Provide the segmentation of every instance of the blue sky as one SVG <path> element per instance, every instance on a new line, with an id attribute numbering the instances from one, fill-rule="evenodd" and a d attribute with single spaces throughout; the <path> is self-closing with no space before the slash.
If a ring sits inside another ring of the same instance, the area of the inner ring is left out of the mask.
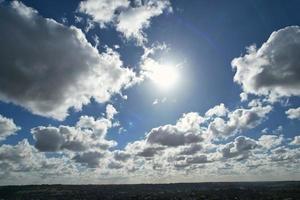
<path id="1" fill-rule="evenodd" d="M 22 184 L 41 183 L 66 183 L 81 179 L 83 183 L 121 183 L 197 181 L 282 180 L 299 179 L 300 137 L 300 79 L 299 70 L 300 34 L 298 9 L 300 5 L 298 1 L 207 1 L 159 0 L 131 1 L 127 0 L 47 1 L 24 0 L 20 1 L 0 1 L 0 25 L 1 29 L 0 68 L 0 163 L 5 169 L 0 175 L 1 184 L 16 184 L 22 176 Z M 43 165 L 49 165 L 47 170 L 41 170 Z M 55 170 L 64 168 L 59 173 Z"/>

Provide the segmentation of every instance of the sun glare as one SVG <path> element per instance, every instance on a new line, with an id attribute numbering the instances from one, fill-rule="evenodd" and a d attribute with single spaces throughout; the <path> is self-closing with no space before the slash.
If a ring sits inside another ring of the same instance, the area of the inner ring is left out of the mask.
<path id="1" fill-rule="evenodd" d="M 170 89 L 175 86 L 179 78 L 179 74 L 177 68 L 172 66 L 164 65 L 154 71 L 153 70 L 152 79 L 157 86 L 161 89 L 168 90 L 166 89 Z"/>

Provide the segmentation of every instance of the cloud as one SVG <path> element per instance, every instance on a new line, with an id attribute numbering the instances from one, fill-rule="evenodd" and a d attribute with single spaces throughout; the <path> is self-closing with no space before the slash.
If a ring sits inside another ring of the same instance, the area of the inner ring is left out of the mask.
<path id="1" fill-rule="evenodd" d="M 160 103 L 161 104 L 166 102 L 167 100 L 167 98 L 165 97 L 160 99 L 156 98 L 153 102 L 152 105 L 155 105 Z"/>
<path id="2" fill-rule="evenodd" d="M 40 126 L 31 130 L 31 132 L 33 135 L 35 140 L 37 141 L 35 145 L 36 148 L 41 151 L 57 151 L 61 150 L 62 146 L 65 143 L 64 138 L 59 129 L 54 127 L 44 127 Z"/>
<path id="3" fill-rule="evenodd" d="M 133 155 L 132 159 L 144 158 L 147 160 L 155 160 L 159 163 L 168 163 L 168 160 L 176 161 L 175 166 L 188 167 L 187 157 L 192 157 L 202 155 L 202 154 L 207 155 L 209 161 L 217 160 L 219 155 L 216 151 L 219 145 L 214 144 L 215 140 L 222 143 L 223 139 L 253 128 L 260 124 L 265 119 L 267 115 L 272 109 L 270 105 L 264 106 L 260 104 L 249 108 L 241 108 L 231 111 L 226 108 L 224 104 L 220 104 L 206 112 L 205 117 L 200 116 L 197 112 L 193 112 L 185 114 L 173 125 L 169 124 L 154 128 L 147 133 L 144 139 L 127 144 L 124 152 Z M 274 144 L 283 138 L 267 138 L 267 136 L 261 139 L 261 143 L 265 142 L 265 147 L 269 141 L 265 140 L 271 139 Z M 242 138 L 236 140 L 237 150 L 238 151 L 243 142 Z M 246 153 L 238 152 L 229 155 L 234 157 L 243 154 L 246 158 Z M 262 146 L 256 140 L 255 142 L 258 146 Z M 246 138 L 246 142 L 251 141 Z M 234 148 L 235 143 L 232 144 Z"/>
<path id="4" fill-rule="evenodd" d="M 153 157 L 157 154 L 163 150 L 164 150 L 164 147 L 158 146 L 149 146 L 145 145 L 140 151 L 136 152 L 136 155 L 139 156 L 149 158 L 149 157 Z"/>
<path id="5" fill-rule="evenodd" d="M 62 125 L 57 128 L 57 127 L 48 126 L 48 127 L 41 126 L 31 129 L 31 132 L 36 142 L 35 146 L 39 151 L 46 152 L 54 152 L 66 150 L 77 152 L 84 151 L 88 151 L 92 149 L 101 149 L 105 150 L 117 144 L 113 141 L 109 141 L 105 139 L 107 131 L 111 126 L 111 122 L 108 120 L 103 118 L 96 120 L 92 117 L 82 116 L 77 123 L 76 127 L 64 126 Z M 79 155 L 78 159 L 82 158 Z"/>
<path id="6" fill-rule="evenodd" d="M 244 92 L 243 92 L 240 94 L 241 102 L 247 101 L 248 99 L 248 94 Z"/>
<path id="7" fill-rule="evenodd" d="M 149 27 L 151 18 L 161 15 L 164 11 L 165 10 L 170 8 L 170 4 L 169 0 L 161 0 L 163 1 L 155 0 L 150 0 L 145 3 L 139 6 L 135 7 L 130 7 L 126 10 L 125 10 L 118 15 L 116 25 L 116 30 L 122 33 L 127 39 L 134 38 L 141 44 L 147 41 L 145 34 L 143 31 L 144 29 Z"/>
<path id="8" fill-rule="evenodd" d="M 219 150 L 224 158 L 228 158 L 239 157 L 236 159 L 241 160 L 247 158 L 248 158 L 252 150 L 259 147 L 258 143 L 254 140 L 250 138 L 243 136 L 239 136 L 232 142 L 228 143 L 224 146 L 219 149 Z"/>
<path id="9" fill-rule="evenodd" d="M 197 143 L 195 144 L 190 144 L 189 146 L 185 146 L 182 148 L 180 150 L 179 154 L 182 155 L 192 155 L 198 152 L 203 149 L 203 148 L 202 144 Z"/>
<path id="10" fill-rule="evenodd" d="M 123 64 L 118 53 L 108 48 L 102 54 L 87 41 L 82 31 L 72 26 L 68 27 L 58 23 L 51 19 L 46 19 L 39 15 L 37 11 L 32 9 L 17 1 L 13 1 L 9 6 L 0 6 L 0 39 L 1 43 L 0 52 L 1 61 L 0 76 L 0 100 L 6 102 L 10 102 L 23 107 L 35 114 L 62 120 L 68 115 L 68 109 L 73 108 L 76 110 L 81 110 L 82 106 L 88 104 L 92 98 L 101 103 L 110 99 L 111 95 L 122 92 L 121 90 L 133 84 L 135 77 L 135 73 L 131 70 L 127 68 L 123 68 Z"/>
<path id="11" fill-rule="evenodd" d="M 236 71 L 234 78 L 234 81 L 241 85 L 245 93 L 251 93 L 251 94 L 268 96 L 270 100 L 274 101 L 278 98 L 282 97 L 299 96 L 300 94 L 300 52 L 300 26 L 289 26 L 272 33 L 268 40 L 258 49 L 254 46 L 248 47 L 248 52 L 243 56 L 233 59 L 232 66 Z"/>
<path id="12" fill-rule="evenodd" d="M 110 169 L 119 169 L 123 168 L 123 165 L 119 162 L 111 161 L 112 162 L 108 162 L 110 163 L 106 166 Z"/>
<path id="13" fill-rule="evenodd" d="M 110 23 L 114 25 L 117 31 L 121 32 L 126 39 L 130 39 L 132 38 L 136 40 L 138 44 L 142 44 L 147 41 L 144 29 L 148 28 L 150 25 L 151 18 L 161 15 L 165 10 L 171 10 L 171 4 L 169 0 L 156 0 L 138 1 L 134 1 L 130 4 L 129 0 L 118 0 L 114 1 L 106 0 L 87 0 L 79 4 L 78 10 L 83 13 L 87 14 L 91 16 L 93 21 L 99 23 L 101 27 L 105 27 L 105 25 Z"/>
<path id="14" fill-rule="evenodd" d="M 226 116 L 226 115 L 228 112 L 228 110 L 222 102 L 221 104 L 214 107 L 208 110 L 205 114 L 206 116 L 210 117 L 214 116 L 214 115 L 219 117 Z"/>
<path id="15" fill-rule="evenodd" d="M 300 145 L 300 136 L 295 136 L 293 140 L 290 144 L 293 145 Z"/>
<path id="16" fill-rule="evenodd" d="M 147 143 L 154 144 L 159 144 L 165 146 L 179 146 L 199 142 L 203 140 L 200 133 L 198 128 L 200 123 L 202 122 L 202 117 L 195 113 L 188 113 L 190 114 L 186 114 L 175 124 L 177 125 L 166 125 L 158 127 L 153 129 L 146 135 L 146 139 Z"/>
<path id="17" fill-rule="evenodd" d="M 274 148 L 271 152 L 273 153 L 269 156 L 269 159 L 273 162 L 286 162 L 290 164 L 299 162 L 300 154 L 300 148 L 292 149 L 285 147 L 279 147 L 275 149 Z"/>
<path id="18" fill-rule="evenodd" d="M 108 129 L 112 127 L 112 119 L 108 119 L 104 118 L 96 119 L 94 117 L 86 116 L 81 116 L 79 120 L 76 124 L 76 128 L 82 129 L 88 132 L 92 129 L 92 133 L 95 134 L 96 137 L 103 138 L 106 136 Z"/>
<path id="19" fill-rule="evenodd" d="M 31 145 L 25 140 L 16 145 L 4 145 L 0 146 L 0 179 L 7 183 L 10 177 L 17 180 L 25 176 L 36 177 L 35 183 L 41 183 L 49 181 L 53 178 L 61 180 L 72 180 L 84 183 L 98 182 L 99 178 L 104 178 L 110 181 L 122 181 L 111 179 L 111 177 L 119 176 L 132 181 L 142 182 L 146 180 L 153 182 L 165 177 L 174 178 L 174 180 L 192 180 L 198 178 L 212 177 L 208 180 L 218 180 L 226 174 L 231 176 L 238 175 L 240 179 L 242 174 L 251 174 L 266 177 L 265 170 L 269 171 L 270 175 L 283 173 L 292 174 L 299 166 L 300 152 L 298 146 L 291 146 L 294 142 L 286 145 L 284 135 L 263 135 L 256 140 L 245 136 L 238 136 L 233 139 L 221 140 L 215 140 L 205 136 L 209 129 L 209 124 L 219 117 L 215 115 L 211 117 L 202 117 L 197 113 L 186 113 L 173 125 L 160 126 L 149 131 L 143 139 L 129 143 L 121 150 L 112 150 L 108 146 L 104 148 L 100 145 L 105 139 L 107 128 L 103 124 L 112 125 L 111 121 L 105 118 L 96 119 L 85 116 L 79 119 L 75 126 L 44 127 L 43 131 L 49 131 L 50 136 L 45 132 L 38 132 L 39 139 L 34 135 L 36 142 L 35 147 Z M 38 151 L 44 144 L 37 148 L 37 140 L 41 140 L 45 143 L 57 144 L 47 148 L 58 152 L 49 154 Z M 252 109 L 240 108 L 232 111 L 228 110 L 224 120 L 229 120 L 232 114 L 241 109 L 248 110 Z M 153 142 L 148 142 L 149 134 L 160 134 Z M 189 141 L 189 134 L 201 137 L 194 140 Z M 166 142 L 164 138 L 175 137 L 175 140 Z M 154 129 L 165 131 L 157 133 L 152 133 Z M 177 137 L 183 137 L 181 142 L 177 142 Z M 1 176 L 10 171 L 6 177 Z M 42 178 L 36 175 L 43 174 Z M 260 110 L 263 105 L 259 105 Z"/>
<path id="20" fill-rule="evenodd" d="M 80 12 L 85 13 L 91 16 L 93 20 L 97 22 L 103 27 L 104 27 L 106 23 L 108 23 L 112 22 L 115 16 L 117 10 L 128 7 L 131 1 L 125 0 L 86 0 L 88 1 L 84 1 L 80 2 L 78 9 Z"/>
<path id="21" fill-rule="evenodd" d="M 224 137 L 230 136 L 241 132 L 245 130 L 254 128 L 255 127 L 261 123 L 266 117 L 268 113 L 272 110 L 272 107 L 268 105 L 266 106 L 262 106 L 258 106 L 249 108 L 250 109 L 240 108 L 228 113 L 228 119 L 224 119 L 219 117 L 212 119 L 214 120 L 210 123 L 208 128 L 210 133 L 215 136 Z"/>
<path id="22" fill-rule="evenodd" d="M 78 154 L 73 157 L 73 160 L 84 165 L 85 165 L 90 168 L 94 168 L 99 167 L 99 165 L 100 159 L 104 157 L 103 153 L 96 151 L 88 151 L 90 152 L 85 152 Z"/>
<path id="23" fill-rule="evenodd" d="M 9 176 L 13 176 L 15 173 L 17 177 L 22 177 L 21 174 L 25 172 L 25 175 L 32 175 L 32 173 L 36 172 L 39 174 L 35 177 L 41 176 L 43 174 L 48 174 L 48 179 L 50 176 L 50 170 L 56 176 L 60 174 L 66 175 L 66 168 L 70 168 L 68 169 L 71 170 L 71 166 L 64 162 L 64 166 L 62 160 L 55 158 L 47 158 L 44 153 L 39 153 L 34 147 L 30 145 L 28 141 L 25 139 L 14 145 L 4 145 L 0 146 L 0 174 L 5 174 L 6 179 L 9 180 Z"/>
<path id="24" fill-rule="evenodd" d="M 186 160 L 187 163 L 190 164 L 198 164 L 205 163 L 209 162 L 206 155 L 199 155 L 192 157 L 188 157 Z"/>
<path id="25" fill-rule="evenodd" d="M 123 161 L 123 162 L 128 160 L 130 158 L 130 154 L 129 154 L 124 151 L 117 150 L 115 151 L 114 152 L 114 159 L 118 161 Z"/>
<path id="26" fill-rule="evenodd" d="M 195 142 L 198 142 L 202 140 L 201 136 L 197 133 L 190 132 L 186 132 L 179 129 L 175 126 L 170 125 L 166 125 L 151 130 L 147 136 L 147 142 L 153 144 L 159 144 L 167 146 L 178 146 L 188 144 Z"/>
<path id="27" fill-rule="evenodd" d="M 16 125 L 13 120 L 5 117 L 0 114 L 0 142 L 5 140 L 7 137 L 11 135 L 15 135 L 17 131 L 19 131 L 21 128 Z"/>
<path id="28" fill-rule="evenodd" d="M 280 145 L 284 140 L 283 135 L 277 136 L 279 135 L 262 135 L 258 140 L 259 145 L 260 145 L 268 149 L 270 149 Z"/>
<path id="29" fill-rule="evenodd" d="M 114 115 L 116 115 L 118 112 L 113 105 L 109 104 L 106 106 L 106 118 L 110 120 L 113 119 Z"/>
<path id="30" fill-rule="evenodd" d="M 300 107 L 296 108 L 292 108 L 288 110 L 285 112 L 288 118 L 291 119 L 300 119 Z"/>

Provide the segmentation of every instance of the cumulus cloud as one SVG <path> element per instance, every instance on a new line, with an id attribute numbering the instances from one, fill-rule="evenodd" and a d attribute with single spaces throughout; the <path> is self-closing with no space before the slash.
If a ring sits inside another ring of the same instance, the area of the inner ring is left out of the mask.
<path id="1" fill-rule="evenodd" d="M 112 127 L 112 119 L 108 119 L 104 118 L 96 119 L 94 117 L 88 116 L 81 116 L 79 120 L 76 124 L 76 128 L 78 129 L 82 129 L 87 132 L 92 131 L 92 132 L 96 137 L 103 138 L 105 137 L 108 130 L 108 129 Z"/>
<path id="2" fill-rule="evenodd" d="M 0 100 L 6 102 L 10 102 L 23 107 L 35 114 L 62 120 L 68 115 L 68 109 L 73 108 L 79 110 L 93 98 L 98 102 L 106 102 L 113 94 L 120 93 L 122 89 L 132 84 L 136 74 L 131 70 L 123 67 L 119 54 L 110 49 L 100 54 L 87 40 L 81 30 L 72 26 L 68 27 L 58 23 L 51 19 L 47 19 L 40 16 L 36 10 L 32 9 L 17 1 L 13 1 L 10 5 L 6 6 L 0 5 L 0 40 L 1 44 L 0 51 L 1 60 L 0 77 Z"/>
<path id="3" fill-rule="evenodd" d="M 237 159 L 241 160 L 249 157 L 251 150 L 253 150 L 258 147 L 259 147 L 258 143 L 254 140 L 250 138 L 243 136 L 239 136 L 232 142 L 228 143 L 224 146 L 220 148 L 220 151 L 223 157 L 226 158 L 230 158 L 237 157 Z"/>
<path id="4" fill-rule="evenodd" d="M 84 165 L 85 165 L 90 168 L 94 168 L 99 167 L 99 163 L 101 158 L 104 157 L 104 154 L 100 152 L 96 151 L 88 151 L 90 152 L 85 152 L 78 154 L 73 157 L 73 160 Z"/>
<path id="5" fill-rule="evenodd" d="M 184 114 L 174 125 L 170 124 L 165 125 L 154 128 L 147 133 L 144 139 L 130 143 L 126 147 L 124 151 L 125 152 L 134 156 L 131 159 L 145 158 L 147 160 L 152 160 L 163 165 L 171 161 L 176 161 L 176 163 L 171 165 L 183 168 L 189 167 L 193 161 L 189 162 L 187 158 L 191 159 L 201 155 L 207 155 L 207 161 L 218 160 L 219 155 L 216 149 L 220 149 L 220 144 L 215 144 L 216 141 L 220 142 L 222 138 L 227 138 L 236 134 L 241 133 L 245 130 L 252 129 L 261 123 L 266 117 L 268 113 L 272 110 L 271 106 L 264 106 L 261 104 L 248 108 L 241 108 L 231 111 L 226 108 L 224 104 L 220 104 L 213 108 L 208 110 L 204 116 L 204 118 L 195 112 Z M 260 142 L 247 138 L 237 138 L 236 141 L 231 144 L 227 144 L 227 150 L 224 146 L 224 157 L 242 157 L 246 158 L 250 153 L 247 151 L 241 152 L 243 145 L 253 142 L 253 148 L 257 146 L 271 146 L 273 147 L 278 146 L 283 139 L 280 137 L 273 137 L 263 136 Z"/>
<path id="6" fill-rule="evenodd" d="M 153 129 L 147 134 L 146 139 L 147 143 L 154 144 L 159 144 L 165 146 L 179 146 L 199 142 L 203 140 L 199 131 L 199 126 L 203 119 L 204 118 L 200 117 L 197 113 L 188 113 L 183 116 L 176 124 L 177 125 L 167 125 L 158 127 Z"/>
<path id="7" fill-rule="evenodd" d="M 74 127 L 67 126 L 35 128 L 39 129 L 34 135 L 36 141 L 35 148 L 25 140 L 16 145 L 1 145 L 0 150 L 0 169 L 9 169 L 4 171 L 14 172 L 16 177 L 22 173 L 29 174 L 35 172 L 42 174 L 52 173 L 56 176 L 60 173 L 56 170 L 69 171 L 75 179 L 79 178 L 79 174 L 88 178 L 89 182 L 98 180 L 100 172 L 106 178 L 116 175 L 127 178 L 140 177 L 152 177 L 153 181 L 162 176 L 177 177 L 182 173 L 186 177 L 195 178 L 197 173 L 201 178 L 203 173 L 212 176 L 222 176 L 225 168 L 228 174 L 260 173 L 264 169 L 272 170 L 277 174 L 287 167 L 293 165 L 295 170 L 299 164 L 300 152 L 298 146 L 285 145 L 283 135 L 263 135 L 256 140 L 245 136 L 238 136 L 225 142 L 204 137 L 209 129 L 209 125 L 217 116 L 213 115 L 211 119 L 204 118 L 197 113 L 186 113 L 173 125 L 167 125 L 154 128 L 166 132 L 152 133 L 153 129 L 147 133 L 143 139 L 129 143 L 123 150 L 113 150 L 107 147 L 103 148 L 97 144 L 104 142 L 107 129 L 103 128 L 106 121 L 111 121 L 104 118 L 96 119 L 86 116 L 81 118 Z M 46 157 L 44 153 L 37 150 L 42 147 L 47 148 L 60 153 L 51 153 L 56 157 Z M 164 140 L 171 135 L 176 138 L 180 137 L 182 141 L 172 140 L 168 142 Z M 152 134 L 159 134 L 159 137 L 149 141 L 148 137 Z M 237 110 L 229 111 L 223 118 L 229 120 L 229 116 Z M 38 137 L 46 137 L 38 148 Z M 195 140 L 189 140 L 189 134 L 200 137 Z M 47 142 L 57 145 L 45 147 Z M 65 173 L 61 175 L 62 179 L 66 177 Z M 38 132 L 42 130 L 50 132 Z M 47 175 L 45 179 L 49 180 Z"/>
<path id="8" fill-rule="evenodd" d="M 243 108 L 237 109 L 229 113 L 228 114 L 228 119 L 227 120 L 219 117 L 216 118 L 210 123 L 208 128 L 210 133 L 213 135 L 218 136 L 224 137 L 236 134 L 248 129 L 251 129 L 255 127 L 261 123 L 266 117 L 268 113 L 272 110 L 272 106 L 266 105 L 268 106 L 262 106 L 252 107 L 247 109 Z"/>
<path id="9" fill-rule="evenodd" d="M 127 38 L 134 38 L 140 43 L 147 41 L 147 40 L 143 31 L 143 29 L 148 28 L 150 25 L 150 21 L 153 17 L 161 15 L 164 11 L 165 10 L 170 8 L 170 4 L 169 0 L 148 0 L 150 1 L 145 1 L 146 3 L 139 5 L 141 6 L 134 7 L 130 7 L 126 10 L 120 13 L 121 14 L 117 17 L 116 28 L 119 32 L 120 32 Z"/>
<path id="10" fill-rule="evenodd" d="M 195 142 L 195 143 L 201 141 L 202 139 L 200 135 L 198 133 L 186 132 L 179 129 L 175 126 L 170 125 L 167 125 L 157 128 L 151 130 L 147 136 L 147 141 L 148 143 L 159 144 L 167 146 L 178 146 L 187 144 Z"/>
<path id="11" fill-rule="evenodd" d="M 88 1 L 84 1 L 80 2 L 78 9 L 80 12 L 85 13 L 91 16 L 93 20 L 97 22 L 103 27 L 104 27 L 106 23 L 112 22 L 114 18 L 117 10 L 128 7 L 130 3 L 130 1 L 126 0 L 86 0 Z"/>
<path id="12" fill-rule="evenodd" d="M 137 141 L 131 142 L 127 144 L 124 150 L 124 154 L 125 153 L 132 156 L 133 157 L 138 156 L 148 158 L 153 157 L 165 148 L 159 145 L 155 144 L 152 145 L 147 143 L 145 140 L 139 140 Z M 115 160 L 119 160 L 121 159 L 117 159 Z"/>
<path id="13" fill-rule="evenodd" d="M 17 131 L 19 131 L 21 128 L 16 125 L 13 120 L 5 117 L 0 114 L 0 142 L 5 140 L 7 137 L 11 135 L 15 135 Z"/>
<path id="14" fill-rule="evenodd" d="M 158 0 L 136 1 L 131 2 L 127 0 L 117 0 L 113 1 L 107 0 L 87 0 L 79 4 L 78 10 L 83 13 L 90 15 L 95 22 L 99 23 L 101 27 L 105 27 L 105 24 L 112 23 L 116 28 L 116 30 L 122 33 L 124 37 L 128 39 L 133 38 L 140 44 L 142 44 L 147 41 L 145 36 L 144 29 L 148 28 L 150 25 L 151 18 L 161 15 L 165 10 L 171 10 L 171 4 L 169 0 Z"/>
<path id="15" fill-rule="evenodd" d="M 246 55 L 233 59 L 232 66 L 236 71 L 234 78 L 234 81 L 241 85 L 245 93 L 249 93 L 257 95 L 262 95 L 267 96 L 273 101 L 280 97 L 300 96 L 300 53 L 300 26 L 289 26 L 272 33 L 268 40 L 258 49 L 254 46 L 250 46 Z"/>
<path id="16" fill-rule="evenodd" d="M 180 151 L 179 154 L 182 155 L 192 155 L 198 152 L 203 149 L 203 148 L 202 144 L 196 143 L 192 144 L 191 144 L 187 146 L 185 146 L 181 148 L 180 147 Z"/>
<path id="17" fill-rule="evenodd" d="M 123 168 L 123 166 L 120 162 L 112 161 L 108 163 L 107 167 L 110 169 L 119 169 Z"/>
<path id="18" fill-rule="evenodd" d="M 295 145 L 300 145 L 300 136 L 295 136 L 293 140 L 290 144 Z"/>
<path id="19" fill-rule="evenodd" d="M 198 164 L 205 163 L 209 162 L 206 155 L 199 155 L 192 157 L 188 157 L 186 160 L 187 163 L 192 164 Z"/>
<path id="20" fill-rule="evenodd" d="M 299 162 L 300 154 L 300 149 L 298 148 L 292 149 L 285 147 L 279 147 L 277 148 L 276 148 L 271 151 L 272 153 L 269 157 L 270 160 L 274 162 L 286 162 L 292 164 L 290 163 L 295 163 Z"/>
<path id="21" fill-rule="evenodd" d="M 116 115 L 118 112 L 113 105 L 109 104 L 106 106 L 106 118 L 109 119 L 113 119 L 114 115 Z"/>
<path id="22" fill-rule="evenodd" d="M 240 95 L 241 102 L 247 101 L 248 99 L 248 94 L 244 92 L 243 91 Z"/>
<path id="23" fill-rule="evenodd" d="M 130 154 L 125 152 L 125 151 L 116 150 L 115 152 L 114 150 L 114 159 L 118 161 L 123 161 L 123 162 L 128 160 L 130 158 Z"/>
<path id="24" fill-rule="evenodd" d="M 228 112 L 228 110 L 222 102 L 221 104 L 214 107 L 208 110 L 205 114 L 206 116 L 211 117 L 215 115 L 216 116 L 220 117 L 225 116 Z"/>
<path id="25" fill-rule="evenodd" d="M 69 165 L 61 159 L 55 158 L 47 158 L 44 154 L 39 152 L 32 146 L 29 143 L 26 138 L 15 145 L 4 145 L 0 146 L 0 174 L 3 175 L 5 174 L 6 179 L 2 181 L 7 181 L 12 176 L 20 177 L 24 177 L 24 175 L 31 175 L 34 173 L 38 173 L 35 177 L 41 177 L 43 174 L 50 178 L 51 174 L 55 176 L 59 176 L 60 174 L 65 175 L 69 172 L 73 170 L 71 165 Z M 22 179 L 17 181 L 23 181 Z M 27 178 L 32 178 L 30 176 Z M 26 181 L 30 181 L 28 179 Z"/>
<path id="26" fill-rule="evenodd" d="M 283 135 L 277 136 L 279 135 L 263 135 L 258 139 L 258 143 L 262 146 L 268 149 L 270 149 L 280 145 L 284 140 Z"/>
<path id="27" fill-rule="evenodd" d="M 96 120 L 92 117 L 82 116 L 75 127 L 65 126 L 62 125 L 57 128 L 57 127 L 48 126 L 48 127 L 41 126 L 31 129 L 31 132 L 36 142 L 35 146 L 39 151 L 48 152 L 54 152 L 66 150 L 77 152 L 83 151 L 87 151 L 93 149 L 102 149 L 104 150 L 116 145 L 115 141 L 110 141 L 105 139 L 106 132 L 111 126 L 111 122 L 104 118 Z M 86 154 L 82 156 L 87 156 Z M 80 157 L 77 158 L 80 159 Z"/>
<path id="28" fill-rule="evenodd" d="M 300 107 L 296 108 L 292 108 L 286 111 L 286 114 L 289 119 L 300 119 Z"/>

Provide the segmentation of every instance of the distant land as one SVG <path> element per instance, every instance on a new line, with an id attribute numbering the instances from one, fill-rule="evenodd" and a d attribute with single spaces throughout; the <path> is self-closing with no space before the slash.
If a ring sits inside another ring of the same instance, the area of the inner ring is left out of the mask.
<path id="1" fill-rule="evenodd" d="M 265 200 L 300 200 L 300 181 L 284 181 L 282 182 L 223 182 L 201 183 L 185 183 L 163 184 L 141 184 L 119 185 L 37 185 L 15 186 L 0 186 L 0 200 L 72 200 L 125 200 L 129 199 L 156 200 L 166 200 L 170 199 L 175 200 Z"/>

